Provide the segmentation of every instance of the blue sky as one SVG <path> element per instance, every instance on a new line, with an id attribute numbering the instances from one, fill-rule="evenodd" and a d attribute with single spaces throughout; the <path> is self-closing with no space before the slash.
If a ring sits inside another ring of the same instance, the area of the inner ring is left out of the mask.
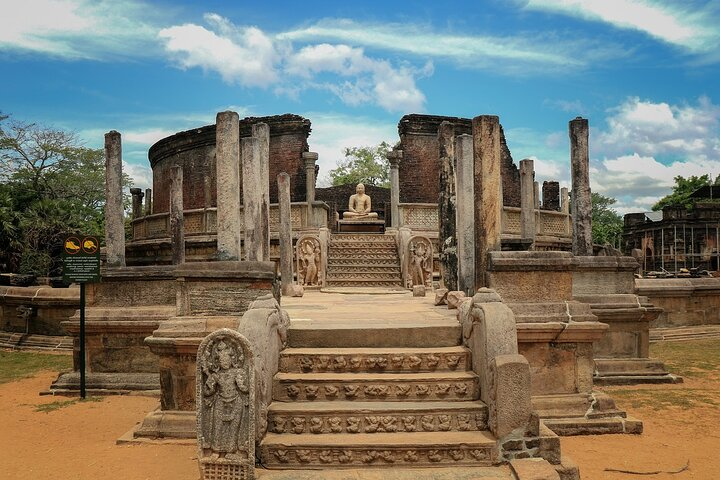
<path id="1" fill-rule="evenodd" d="M 347 147 L 397 141 L 397 122 L 404 113 L 418 113 L 470 117 L 482 114 L 499 114 L 514 159 L 535 158 L 536 179 L 569 182 L 568 121 L 579 114 L 590 119 L 591 189 L 616 198 L 619 213 L 645 210 L 672 188 L 674 175 L 720 175 L 720 3 L 716 0 L 549 0 L 305 2 L 211 1 L 198 2 L 71 0 L 27 0 L 5 3 L 0 18 L 0 111 L 15 118 L 75 130 L 88 147 L 101 147 L 103 133 L 114 128 L 122 133 L 126 168 L 140 186 L 147 186 L 150 178 L 147 150 L 153 142 L 173 133 L 214 122 L 216 112 L 232 108 L 242 116 L 298 113 L 313 121 L 310 149 L 319 152 L 321 182 Z"/>

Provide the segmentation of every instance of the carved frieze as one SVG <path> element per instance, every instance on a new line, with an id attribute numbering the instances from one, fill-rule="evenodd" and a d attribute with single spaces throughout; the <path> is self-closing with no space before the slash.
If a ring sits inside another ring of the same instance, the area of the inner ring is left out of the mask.
<path id="1" fill-rule="evenodd" d="M 444 353 L 439 352 L 424 354 L 400 353 L 395 354 L 391 353 L 379 355 L 367 354 L 337 355 L 332 357 L 312 355 L 283 355 L 282 362 L 284 370 L 308 373 L 315 372 L 335 372 L 340 373 L 347 372 L 368 371 L 432 371 L 445 369 L 452 371 L 465 370 L 468 362 L 468 355 L 463 352 Z"/>

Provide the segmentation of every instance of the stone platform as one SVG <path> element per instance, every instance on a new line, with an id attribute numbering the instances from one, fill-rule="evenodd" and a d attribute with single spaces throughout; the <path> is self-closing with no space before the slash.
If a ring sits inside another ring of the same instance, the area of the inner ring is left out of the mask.
<path id="1" fill-rule="evenodd" d="M 384 233 L 385 229 L 385 220 L 338 220 L 338 233 Z"/>

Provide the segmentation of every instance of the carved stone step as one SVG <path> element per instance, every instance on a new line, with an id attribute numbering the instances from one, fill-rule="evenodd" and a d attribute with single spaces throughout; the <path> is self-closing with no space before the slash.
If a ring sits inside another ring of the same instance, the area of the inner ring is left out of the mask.
<path id="1" fill-rule="evenodd" d="M 294 319 L 288 331 L 288 346 L 313 348 L 390 347 L 443 347 L 456 346 L 461 343 L 461 326 L 455 319 L 441 320 L 420 319 L 416 322 L 412 321 L 394 322 L 367 316 L 354 321 L 348 320 L 339 320 L 334 322 Z M 351 286 L 358 286 L 359 282 L 353 282 Z"/>
<path id="2" fill-rule="evenodd" d="M 406 374 L 376 373 L 279 373 L 275 375 L 273 389 L 273 399 L 280 401 L 333 401 L 338 400 L 393 401 L 397 402 L 412 401 L 465 401 L 479 399 L 478 377 L 472 372 L 440 372 L 438 373 Z"/>
<path id="3" fill-rule="evenodd" d="M 263 464 L 271 468 L 296 469 L 325 467 L 340 468 L 356 468 L 375 467 L 384 468 L 402 466 L 408 467 L 459 466 L 467 465 L 486 466 L 492 465 L 497 456 L 496 439 L 487 431 L 480 432 L 415 432 L 343 435 L 321 434 L 317 435 L 309 434 L 300 435 L 267 433 L 260 446 L 260 453 Z"/>
<path id="4" fill-rule="evenodd" d="M 342 258 L 328 259 L 328 267 L 353 267 L 370 265 L 374 267 L 381 267 L 386 266 L 399 268 L 399 261 L 396 257 L 385 259 L 376 259 L 371 262 L 373 263 L 368 263 L 367 259 L 362 258 L 351 259 L 342 257 Z"/>
<path id="5" fill-rule="evenodd" d="M 467 348 L 459 346 L 451 347 L 421 348 L 338 348 L 334 349 L 314 348 L 287 348 L 281 352 L 280 363 L 280 371 L 288 373 L 295 372 L 354 372 L 417 372 L 440 371 L 463 371 L 468 370 L 470 363 L 470 352 Z"/>
<path id="6" fill-rule="evenodd" d="M 340 274 L 351 275 L 355 273 L 376 273 L 388 275 L 388 274 L 400 277 L 400 267 L 391 265 L 376 266 L 362 265 L 353 266 L 339 265 L 328 265 L 328 274 Z"/>
<path id="7" fill-rule="evenodd" d="M 345 242 L 374 243 L 385 243 L 396 244 L 395 237 L 390 235 L 376 234 L 363 234 L 359 235 L 347 234 L 333 234 L 330 238 L 330 243 Z"/>
<path id="8" fill-rule="evenodd" d="M 488 409 L 482 401 L 454 402 L 356 402 L 336 401 L 334 402 L 273 402 L 268 409 L 268 424 L 271 432 L 300 434 L 307 433 L 319 434 L 404 432 L 427 431 L 478 431 L 487 429 Z"/>
<path id="9" fill-rule="evenodd" d="M 386 281 L 348 281 L 344 280 L 338 281 L 332 281 L 332 279 L 327 279 L 326 283 L 326 287 L 330 288 L 341 287 L 375 288 L 395 288 L 402 287 L 402 283 L 400 280 Z"/>
<path id="10" fill-rule="evenodd" d="M 334 272 L 326 277 L 326 281 L 332 282 L 341 281 L 371 281 L 392 282 L 398 284 L 401 282 L 401 277 L 397 274 L 387 273 L 367 272 L 345 273 L 340 273 Z"/>

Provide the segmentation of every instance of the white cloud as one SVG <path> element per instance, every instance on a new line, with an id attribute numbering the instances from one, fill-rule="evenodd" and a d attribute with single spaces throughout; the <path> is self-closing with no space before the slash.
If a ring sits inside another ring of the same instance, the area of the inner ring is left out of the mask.
<path id="1" fill-rule="evenodd" d="M 202 26 L 191 24 L 169 27 L 160 31 L 158 35 L 165 43 L 165 48 L 178 62 L 184 68 L 200 67 L 204 70 L 212 70 L 220 73 L 224 81 L 249 86 L 266 87 L 278 80 L 277 65 L 281 58 L 271 39 L 257 27 L 234 27 L 226 20 L 214 14 L 207 14 L 204 19 L 217 29 L 217 33 Z"/>
<path id="2" fill-rule="evenodd" d="M 123 161 L 123 172 L 129 175 L 133 182 L 133 186 L 144 190 L 148 188 L 152 188 L 152 169 L 148 166 L 144 166 L 134 163 Z"/>
<path id="3" fill-rule="evenodd" d="M 302 89 L 318 88 L 330 91 L 346 104 L 355 106 L 373 102 L 385 110 L 402 113 L 423 111 L 425 96 L 416 85 L 416 78 L 432 74 L 432 63 L 427 63 L 421 70 L 408 65 L 393 66 L 388 60 L 368 57 L 362 49 L 342 44 L 332 45 L 327 43 L 307 45 L 295 51 L 289 42 L 270 36 L 258 28 L 237 26 L 215 14 L 205 14 L 205 19 L 210 28 L 193 24 L 187 24 L 165 28 L 158 35 L 165 43 L 166 50 L 182 68 L 198 68 L 218 72 L 227 83 L 236 83 L 246 86 L 263 87 L 274 86 L 274 92 L 297 100 Z"/>
<path id="4" fill-rule="evenodd" d="M 155 50 L 154 39 L 157 29 L 148 21 L 151 14 L 143 4 L 131 0 L 119 1 L 96 0 L 25 0 L 4 4 L 0 18 L 0 50 L 9 50 L 23 52 L 32 52 L 72 59 L 104 59 L 110 56 L 120 57 L 152 54 Z"/>
<path id="5" fill-rule="evenodd" d="M 327 172 L 337 166 L 336 161 L 343 158 L 343 151 L 345 147 L 366 146 L 375 146 L 384 141 L 393 144 L 397 141 L 397 124 L 393 122 L 383 123 L 373 119 L 352 116 L 341 114 L 311 112 L 302 115 L 312 120 L 313 131 L 309 139 L 310 150 L 318 152 L 319 178 L 319 185 L 327 187 L 330 183 Z"/>
<path id="6" fill-rule="evenodd" d="M 553 12 L 595 21 L 607 22 L 618 28 L 632 29 L 644 32 L 665 42 L 685 48 L 693 52 L 709 52 L 717 49 L 720 33 L 717 28 L 718 16 L 718 7 L 710 2 L 692 2 L 632 0 L 528 0 L 525 8 Z"/>
<path id="7" fill-rule="evenodd" d="M 324 19 L 311 26 L 285 32 L 278 35 L 280 39 L 295 41 L 335 40 L 348 44 L 404 53 L 429 58 L 448 60 L 465 67 L 474 68 L 491 68 L 497 72 L 517 72 L 535 66 L 540 70 L 544 67 L 579 67 L 585 65 L 591 60 L 626 55 L 619 48 L 607 43 L 600 45 L 577 39 L 572 42 L 564 42 L 550 34 L 533 34 L 530 41 L 527 35 L 509 36 L 485 36 L 434 32 L 431 26 L 405 23 L 362 23 L 347 19 Z"/>

